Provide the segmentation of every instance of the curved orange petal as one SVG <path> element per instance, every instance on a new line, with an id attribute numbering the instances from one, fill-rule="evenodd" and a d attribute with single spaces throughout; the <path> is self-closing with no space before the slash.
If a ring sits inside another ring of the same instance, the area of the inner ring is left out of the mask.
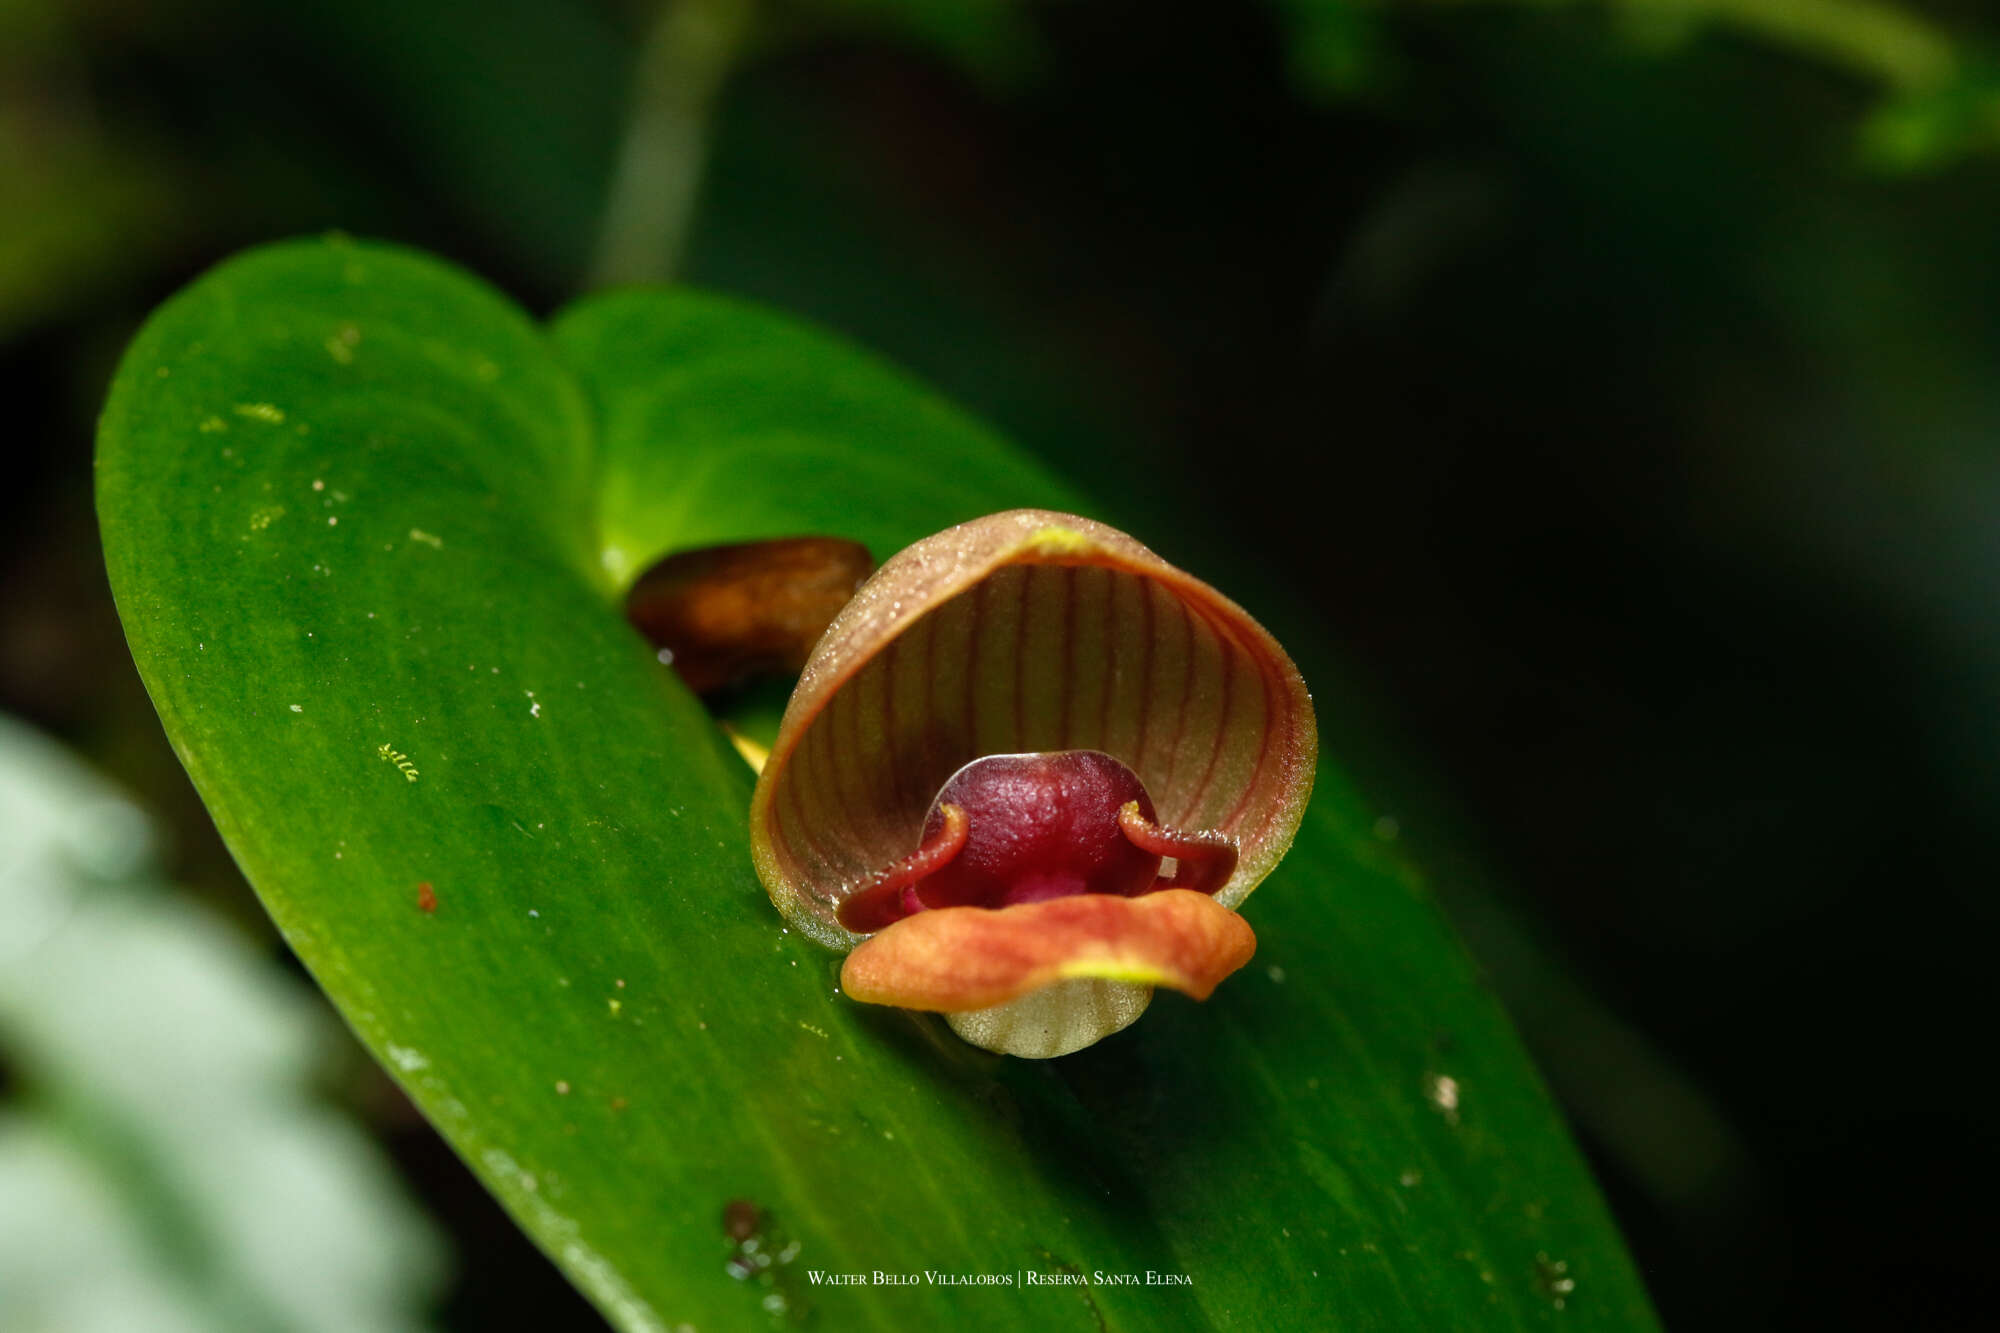
<path id="1" fill-rule="evenodd" d="M 1255 949 L 1255 935 L 1243 918 L 1202 893 L 1170 888 L 1132 898 L 1082 894 L 997 909 L 958 907 L 916 912 L 868 938 L 849 955 L 842 970 L 842 987 L 854 1000 L 923 1010 L 959 1013 L 1003 1004 L 1060 981 L 1089 977 L 1172 988 L 1204 1000 L 1219 982 L 1249 961 Z"/>

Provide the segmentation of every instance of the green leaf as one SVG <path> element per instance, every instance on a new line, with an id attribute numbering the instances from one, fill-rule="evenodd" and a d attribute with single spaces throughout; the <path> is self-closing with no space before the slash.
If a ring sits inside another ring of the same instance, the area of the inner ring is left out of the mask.
<path id="1" fill-rule="evenodd" d="M 836 993 L 837 959 L 784 930 L 747 863 L 748 774 L 704 713 L 621 620 L 621 581 L 667 548 L 779 533 L 844 532 L 886 551 L 979 511 L 1079 500 L 996 438 L 870 358 L 743 304 L 679 291 L 629 291 L 589 300 L 543 334 L 498 296 L 443 264 L 395 250 L 337 242 L 277 246 L 232 261 L 167 304 L 127 353 L 101 427 L 100 510 L 112 579 L 133 649 L 174 743 L 272 916 L 352 1024 L 537 1240 L 621 1328 L 743 1327 L 763 1309 L 841 1329 L 974 1319 L 987 1328 L 1648 1326 L 1647 1301 L 1587 1175 L 1500 1013 L 1409 872 L 1386 851 L 1331 761 L 1294 855 L 1247 905 L 1263 952 L 1205 1006 L 1165 996 L 1132 1031 L 1049 1065 L 964 1048 L 935 1020 L 852 1004 Z M 998 1292 L 926 1283 L 925 1269 L 958 1274 L 1134 1273 L 1140 1282 Z M 724 1233 L 731 1200 L 756 1204 L 763 1229 L 747 1256 Z M 915 1285 L 817 1286 L 809 1273 L 918 1273 Z M 1144 1286 L 1147 1272 L 1189 1276 L 1191 1286 Z"/>
<path id="2" fill-rule="evenodd" d="M 1863 164 L 1890 174 L 1914 174 L 1942 169 L 1972 153 L 1992 148 L 2000 139 L 2000 58 L 1989 52 L 1967 52 L 1949 78 L 1899 91 L 1877 107 L 1863 124 L 1859 138 L 1859 155 Z"/>
<path id="3" fill-rule="evenodd" d="M 1043 67 L 1047 55 L 1039 32 L 1028 14 L 1009 0 L 814 0 L 813 7 L 823 13 L 828 21 L 861 30 L 877 28 L 901 32 L 956 64 L 963 72 L 1000 89 L 1018 86 Z"/>

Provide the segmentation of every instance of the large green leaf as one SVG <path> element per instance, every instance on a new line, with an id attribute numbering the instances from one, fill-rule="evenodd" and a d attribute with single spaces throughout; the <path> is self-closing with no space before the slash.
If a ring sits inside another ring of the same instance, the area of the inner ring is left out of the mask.
<path id="1" fill-rule="evenodd" d="M 954 521 L 1014 504 L 1077 505 L 1076 497 L 988 433 L 869 359 L 753 308 L 674 290 L 613 293 L 568 312 L 549 337 L 480 283 L 424 257 L 339 241 L 278 246 L 232 261 L 167 304 L 127 353 L 101 428 L 100 506 L 111 576 L 133 649 L 171 736 L 240 862 L 289 940 L 355 1028 L 542 1245 L 621 1327 L 742 1327 L 764 1309 L 842 1329 L 971 1319 L 988 1328 L 1648 1326 L 1649 1306 L 1583 1167 L 1500 1013 L 1413 877 L 1383 846 L 1332 759 L 1293 856 L 1247 905 L 1263 951 L 1206 1006 L 1164 996 L 1134 1030 L 1052 1065 L 1008 1060 L 960 1046 L 937 1021 L 856 1005 L 836 994 L 836 959 L 785 931 L 749 869 L 744 816 L 750 778 L 705 714 L 621 621 L 620 580 L 666 548 L 779 532 L 849 532 L 883 552 Z M 999 1292 L 944 1284 L 817 1286 L 811 1271 L 1023 1275 L 1139 1273 L 1142 1282 Z M 759 1206 L 770 1267 L 736 1279 L 722 1214 L 734 1198 Z M 1190 1276 L 1192 1286 L 1143 1286 L 1147 1271 Z"/>

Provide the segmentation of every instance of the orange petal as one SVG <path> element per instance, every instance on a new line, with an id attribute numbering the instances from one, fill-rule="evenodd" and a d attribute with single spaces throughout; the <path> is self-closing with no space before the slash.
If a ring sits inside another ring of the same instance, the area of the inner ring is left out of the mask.
<path id="1" fill-rule="evenodd" d="M 1218 983 L 1251 959 L 1255 936 L 1242 917 L 1199 892 L 1172 888 L 1131 898 L 1087 893 L 998 909 L 959 907 L 924 911 L 898 921 L 867 939 L 848 956 L 842 972 L 842 988 L 855 1000 L 922 1010 L 953 1012 L 990 1008 L 1066 979 L 1097 978 L 1177 989 L 1205 1000 Z"/>

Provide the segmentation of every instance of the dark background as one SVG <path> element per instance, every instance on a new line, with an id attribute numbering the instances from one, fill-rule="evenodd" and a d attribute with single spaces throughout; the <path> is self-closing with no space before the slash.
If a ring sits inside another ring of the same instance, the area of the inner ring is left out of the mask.
<path id="1" fill-rule="evenodd" d="M 819 320 L 909 366 L 1071 474 L 1157 548 L 1225 585 L 1230 567 L 1280 569 L 1345 666 L 1315 684 L 1331 759 L 1356 772 L 1452 909 L 1578 1127 L 1667 1323 L 1681 1328 L 1986 1327 L 1997 1298 L 1989 1204 L 2000 1182 L 1985 1093 L 2000 820 L 2000 88 L 1981 49 L 1997 32 L 1972 3 L 1884 6 L 1863 34 L 1818 2 L 1719 4 L 1702 24 L 1671 4 L 993 3 L 698 0 L 666 15 L 632 1 L 0 2 L 0 377 L 13 472 L 0 494 L 0 708 L 53 731 L 133 788 L 177 829 L 176 875 L 279 948 L 181 776 L 130 665 L 103 580 L 89 496 L 91 426 L 115 357 L 152 304 L 245 243 L 334 227 L 437 249 L 546 313 L 588 285 L 634 89 L 709 136 L 679 275 Z M 337 1094 L 371 1118 L 461 1252 L 446 1319 L 456 1327 L 553 1326 L 588 1312 L 361 1056 Z M 676 264 L 642 227 L 629 278 Z"/>

